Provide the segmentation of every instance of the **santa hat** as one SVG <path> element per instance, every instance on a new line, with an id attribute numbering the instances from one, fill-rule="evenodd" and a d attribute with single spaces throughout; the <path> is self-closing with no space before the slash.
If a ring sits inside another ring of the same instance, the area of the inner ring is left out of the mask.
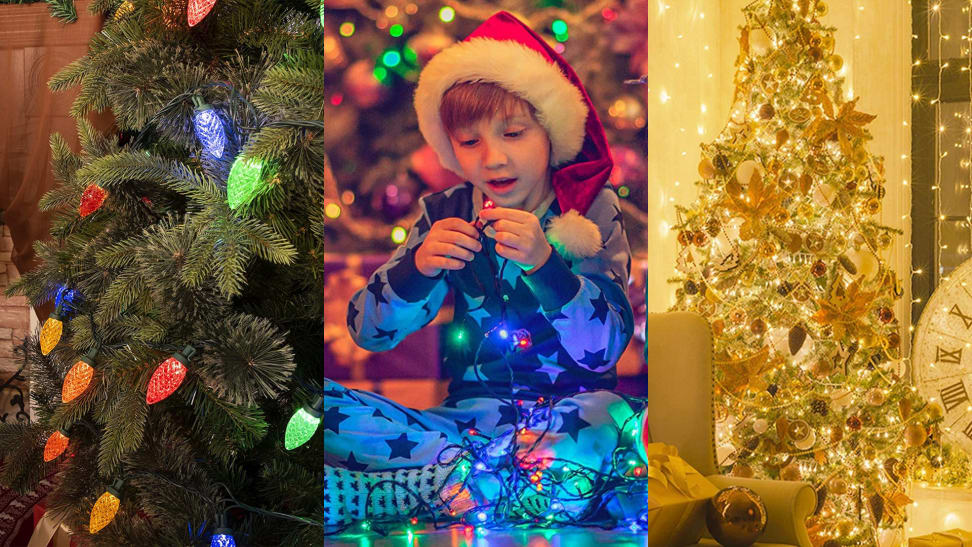
<path id="1" fill-rule="evenodd" d="M 533 105 L 538 123 L 546 130 L 551 143 L 550 163 L 553 169 L 551 182 L 563 215 L 552 223 L 559 249 L 577 257 L 591 256 L 600 246 L 600 235 L 596 226 L 584 216 L 612 171 L 613 165 L 602 124 L 584 87 L 570 65 L 537 34 L 510 13 L 501 11 L 486 20 L 462 42 L 449 47 L 432 58 L 421 73 L 414 99 L 420 130 L 427 143 L 435 150 L 443 166 L 461 175 L 461 169 L 440 116 L 440 106 L 444 93 L 457 82 L 488 82 L 493 83 Z"/>

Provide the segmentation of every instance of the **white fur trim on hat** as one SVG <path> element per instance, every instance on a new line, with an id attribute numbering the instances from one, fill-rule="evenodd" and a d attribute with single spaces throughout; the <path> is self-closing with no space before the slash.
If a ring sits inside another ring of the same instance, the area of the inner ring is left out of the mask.
<path id="1" fill-rule="evenodd" d="M 591 220 L 577 211 L 572 209 L 549 220 L 546 230 L 546 237 L 548 241 L 565 258 L 570 260 L 583 259 L 595 256 L 602 247 L 601 234 L 597 225 Z"/>
<path id="2" fill-rule="evenodd" d="M 542 54 L 513 40 L 498 40 L 481 37 L 458 43 L 442 51 L 431 59 L 420 75 L 414 99 L 420 130 L 426 141 L 437 153 L 443 166 L 461 175 L 461 169 L 453 151 L 449 137 L 441 121 L 439 110 L 443 94 L 454 84 L 460 82 L 488 82 L 495 83 L 528 102 L 536 109 L 537 120 L 546 130 L 552 145 L 550 165 L 558 166 L 575 158 L 583 146 L 588 108 L 582 93 L 564 74 L 556 64 L 546 60 Z"/>

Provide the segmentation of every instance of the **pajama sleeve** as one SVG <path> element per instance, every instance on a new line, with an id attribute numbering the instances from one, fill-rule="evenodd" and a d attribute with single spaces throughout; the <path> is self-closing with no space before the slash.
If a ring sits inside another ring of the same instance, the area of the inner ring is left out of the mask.
<path id="1" fill-rule="evenodd" d="M 347 322 L 351 336 L 359 346 L 372 351 L 382 351 L 392 349 L 408 335 L 426 325 L 436 316 L 448 291 L 443 271 L 433 278 L 426 277 L 417 270 L 414 257 L 415 252 L 427 236 L 432 224 L 424 197 L 420 202 L 421 215 L 409 231 L 407 239 L 395 252 L 392 257 L 372 274 L 366 286 L 358 291 L 349 302 Z"/>
<path id="2" fill-rule="evenodd" d="M 558 333 L 560 342 L 576 363 L 594 372 L 603 372 L 614 366 L 633 334 L 633 312 L 627 297 L 626 288 L 631 266 L 630 250 L 617 197 L 610 187 L 604 187 L 599 193 L 586 214 L 600 229 L 603 246 L 595 256 L 570 262 L 555 251 L 544 265 L 523 279 L 540 302 L 542 311 Z"/>

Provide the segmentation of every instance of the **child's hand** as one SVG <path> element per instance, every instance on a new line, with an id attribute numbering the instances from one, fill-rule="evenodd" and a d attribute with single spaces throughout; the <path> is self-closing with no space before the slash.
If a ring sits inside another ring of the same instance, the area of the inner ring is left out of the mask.
<path id="1" fill-rule="evenodd" d="M 551 254 L 552 250 L 539 223 L 539 219 L 532 213 L 516 209 L 498 207 L 480 210 L 479 217 L 485 221 L 496 220 L 491 225 L 496 231 L 495 237 L 497 254 L 517 263 L 525 270 L 533 270 L 543 265 Z"/>
<path id="2" fill-rule="evenodd" d="M 482 246 L 478 239 L 479 233 L 471 224 L 455 217 L 451 217 L 437 221 L 432 225 L 428 234 L 415 253 L 415 264 L 420 273 L 428 277 L 435 277 L 442 269 L 453 270 L 461 270 L 467 262 L 472 260 L 475 252 L 481 251 Z"/>

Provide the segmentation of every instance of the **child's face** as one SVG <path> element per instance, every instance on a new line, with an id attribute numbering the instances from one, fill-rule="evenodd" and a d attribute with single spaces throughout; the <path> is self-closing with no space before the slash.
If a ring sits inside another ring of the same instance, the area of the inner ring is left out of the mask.
<path id="1" fill-rule="evenodd" d="M 550 148 L 550 143 L 545 129 L 536 122 L 524 106 L 519 105 L 509 119 L 499 113 L 464 127 L 457 128 L 450 137 L 455 154 L 466 178 L 495 202 L 496 206 L 530 211 L 539 206 L 550 186 L 548 169 Z"/>

